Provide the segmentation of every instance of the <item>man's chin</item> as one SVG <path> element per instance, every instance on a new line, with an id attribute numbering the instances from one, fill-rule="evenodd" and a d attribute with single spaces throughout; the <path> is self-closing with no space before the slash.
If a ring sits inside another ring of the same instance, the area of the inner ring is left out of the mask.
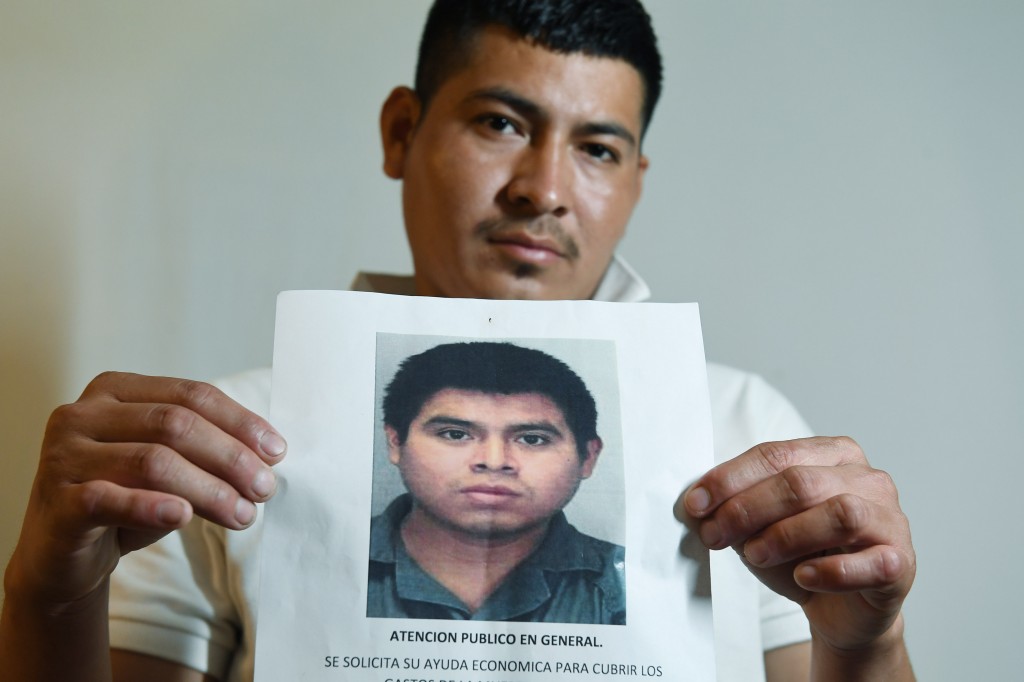
<path id="1" fill-rule="evenodd" d="M 466 294 L 457 297 L 502 300 L 565 300 L 589 298 L 592 291 L 583 292 L 577 283 L 569 275 L 550 271 L 541 271 L 531 266 L 526 266 L 513 270 L 506 270 L 476 278 L 467 289 Z"/>
<path id="2" fill-rule="evenodd" d="M 449 527 L 472 539 L 490 544 L 512 541 L 535 532 L 540 528 L 546 526 L 548 520 L 529 520 L 502 518 L 498 516 L 486 516 L 482 518 L 470 519 L 464 519 L 457 523 L 448 523 Z"/>
<path id="3" fill-rule="evenodd" d="M 509 300 L 585 300 L 590 298 L 598 284 L 582 276 L 578 268 L 570 267 L 568 263 L 562 263 L 557 267 L 540 268 L 531 264 L 513 263 L 507 262 L 489 263 L 480 267 L 459 271 L 451 270 L 443 271 L 439 277 L 432 277 L 427 274 L 415 274 L 415 292 L 419 295 L 453 298 Z"/>

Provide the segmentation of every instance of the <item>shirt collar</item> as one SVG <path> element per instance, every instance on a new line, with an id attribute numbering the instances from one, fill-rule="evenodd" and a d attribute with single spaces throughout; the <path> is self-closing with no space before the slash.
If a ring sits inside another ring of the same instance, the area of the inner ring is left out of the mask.
<path id="1" fill-rule="evenodd" d="M 618 254 L 614 255 L 592 299 L 598 301 L 627 302 L 638 302 L 647 300 L 650 296 L 650 289 L 637 272 Z M 356 291 L 404 295 L 415 295 L 413 276 L 402 276 L 378 273 L 358 272 L 349 289 Z"/>

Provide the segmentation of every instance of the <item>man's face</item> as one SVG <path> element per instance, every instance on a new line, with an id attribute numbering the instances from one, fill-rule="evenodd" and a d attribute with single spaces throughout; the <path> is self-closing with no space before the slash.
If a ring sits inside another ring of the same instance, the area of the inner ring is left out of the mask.
<path id="1" fill-rule="evenodd" d="M 410 426 L 405 443 L 400 445 L 395 430 L 386 426 L 390 460 L 398 467 L 416 508 L 436 524 L 461 533 L 484 538 L 508 538 L 540 528 L 571 500 L 581 480 L 591 475 L 602 445 L 598 438 L 587 443 L 587 456 L 581 461 L 574 438 L 561 411 L 549 397 L 534 393 L 505 395 L 444 388 L 428 400 Z"/>
<path id="2" fill-rule="evenodd" d="M 638 71 L 622 60 L 553 53 L 495 27 L 480 32 L 468 64 L 443 82 L 424 113 L 414 93 L 401 87 L 392 93 L 381 114 L 387 174 L 403 180 L 404 219 L 413 256 L 417 294 L 438 296 L 509 299 L 588 299 L 598 285 L 638 199 L 647 162 L 639 150 L 643 85 Z"/>

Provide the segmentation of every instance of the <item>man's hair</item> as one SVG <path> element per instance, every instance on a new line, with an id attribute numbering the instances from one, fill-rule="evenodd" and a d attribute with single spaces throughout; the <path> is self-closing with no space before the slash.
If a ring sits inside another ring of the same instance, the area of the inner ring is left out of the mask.
<path id="1" fill-rule="evenodd" d="M 444 389 L 453 389 L 505 395 L 536 393 L 548 397 L 561 411 L 576 443 L 577 452 L 581 460 L 587 457 L 587 442 L 598 438 L 596 430 L 597 411 L 594 399 L 581 378 L 563 362 L 541 351 L 503 342 L 470 342 L 439 345 L 404 360 L 386 389 L 383 402 L 383 419 L 385 424 L 395 430 L 400 443 L 405 443 L 410 425 L 428 400 Z"/>
<path id="2" fill-rule="evenodd" d="M 624 60 L 640 73 L 644 86 L 644 99 L 641 110 L 642 132 L 646 132 L 661 92 L 662 64 L 650 18 L 638 0 L 436 0 L 429 13 L 421 41 L 415 79 L 415 88 L 425 110 L 441 85 L 468 62 L 477 34 L 487 26 L 502 26 L 517 35 L 552 51 L 567 54 L 574 53 Z"/>

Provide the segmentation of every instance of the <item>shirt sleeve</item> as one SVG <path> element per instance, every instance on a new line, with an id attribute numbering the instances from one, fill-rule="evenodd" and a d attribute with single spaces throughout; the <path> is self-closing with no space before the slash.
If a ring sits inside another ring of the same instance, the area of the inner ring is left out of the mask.
<path id="1" fill-rule="evenodd" d="M 226 591 L 219 589 L 220 577 L 225 575 L 222 543 L 217 540 L 218 530 L 197 517 L 187 528 L 168 535 L 157 543 L 123 557 L 111 580 L 110 615 L 110 647 L 161 657 L 223 679 L 238 640 L 238 625 L 234 607 Z"/>

